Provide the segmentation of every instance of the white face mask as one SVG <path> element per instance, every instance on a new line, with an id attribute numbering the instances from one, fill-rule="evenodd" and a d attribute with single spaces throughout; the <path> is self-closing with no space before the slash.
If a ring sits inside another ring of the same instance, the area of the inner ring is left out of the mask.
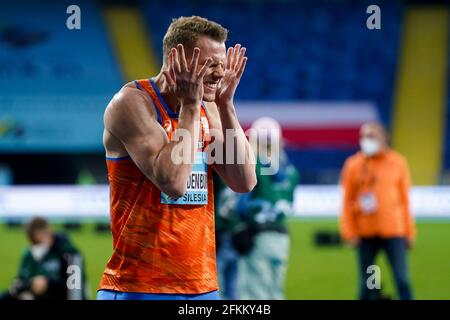
<path id="1" fill-rule="evenodd" d="M 362 152 L 368 156 L 372 156 L 380 152 L 381 146 L 380 142 L 378 140 L 371 138 L 362 138 L 360 141 L 360 145 Z"/>
<path id="2" fill-rule="evenodd" d="M 36 261 L 40 261 L 43 259 L 50 249 L 48 245 L 44 244 L 37 244 L 31 246 L 31 253 L 33 257 Z"/>

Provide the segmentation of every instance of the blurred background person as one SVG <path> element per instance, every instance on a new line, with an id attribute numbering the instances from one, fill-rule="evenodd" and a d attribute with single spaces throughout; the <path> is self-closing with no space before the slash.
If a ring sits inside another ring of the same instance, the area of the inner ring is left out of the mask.
<path id="1" fill-rule="evenodd" d="M 299 176 L 297 171 L 289 161 L 283 149 L 283 143 L 281 137 L 281 128 L 278 122 L 272 118 L 264 117 L 258 119 L 252 124 L 250 138 L 253 142 L 257 157 L 257 164 L 256 168 L 258 182 L 253 191 L 239 196 L 236 210 L 246 223 L 246 227 L 236 234 L 233 239 L 236 247 L 240 249 L 242 255 L 239 264 L 239 291 L 241 299 L 285 299 L 284 287 L 289 253 L 289 238 L 286 220 L 286 216 L 291 213 L 294 190 L 298 183 Z M 279 169 L 268 175 L 264 170 L 270 167 Z"/>
<path id="2" fill-rule="evenodd" d="M 377 288 L 370 290 L 366 281 L 371 274 L 366 268 L 375 263 L 375 259 L 380 249 L 385 251 L 392 269 L 398 293 L 400 299 L 412 299 L 407 263 L 407 249 L 412 248 L 415 237 L 415 229 L 414 220 L 409 209 L 409 203 L 410 175 L 406 159 L 397 152 L 389 148 L 387 133 L 381 124 L 376 122 L 363 124 L 360 130 L 360 144 L 361 150 L 347 159 L 343 167 L 341 181 L 344 192 L 343 209 L 340 224 L 341 237 L 351 246 L 357 248 L 359 265 L 360 278 L 359 299 L 376 299 L 380 296 Z"/>
<path id="3" fill-rule="evenodd" d="M 215 213 L 216 249 L 216 260 L 219 284 L 219 291 L 222 298 L 228 300 L 239 300 L 238 285 L 238 271 L 239 253 L 234 246 L 232 239 L 234 233 L 236 229 L 240 224 L 240 219 L 235 210 L 238 194 L 234 192 L 223 184 L 216 174 L 214 179 L 217 197 L 217 203 L 215 206 Z"/>
<path id="4" fill-rule="evenodd" d="M 84 287 L 85 281 L 82 258 L 80 253 L 70 241 L 65 234 L 53 232 L 48 223 L 44 218 L 36 217 L 26 224 L 25 231 L 30 245 L 25 251 L 19 269 L 17 276 L 10 288 L 9 291 L 1 295 L 0 300 L 80 300 L 86 298 Z M 79 276 L 81 279 L 73 279 L 74 288 L 68 288 L 69 265 L 72 269 L 80 272 L 74 276 Z"/>

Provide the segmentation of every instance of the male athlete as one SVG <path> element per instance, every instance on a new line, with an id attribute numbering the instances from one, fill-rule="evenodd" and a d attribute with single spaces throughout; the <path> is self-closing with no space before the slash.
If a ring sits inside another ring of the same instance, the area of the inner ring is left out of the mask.
<path id="1" fill-rule="evenodd" d="M 116 94 L 106 109 L 104 119 L 104 142 L 110 186 L 113 252 L 99 285 L 98 299 L 140 299 L 144 300 L 163 299 L 218 299 L 215 252 L 214 217 L 214 204 L 212 180 L 212 168 L 216 171 L 232 190 L 243 193 L 251 191 L 256 183 L 254 155 L 236 116 L 233 100 L 235 91 L 246 65 L 245 49 L 238 44 L 226 50 L 225 43 L 228 31 L 217 23 L 196 16 L 174 19 L 163 40 L 164 63 L 160 73 L 151 79 L 139 80 L 128 83 Z M 231 151 L 235 161 L 239 156 L 245 160 L 228 164 L 218 161 L 209 165 L 206 149 L 209 143 L 219 144 L 223 150 L 225 160 Z M 234 146 L 230 151 L 226 147 L 226 129 L 234 130 Z M 211 130 L 220 131 L 211 142 Z"/>

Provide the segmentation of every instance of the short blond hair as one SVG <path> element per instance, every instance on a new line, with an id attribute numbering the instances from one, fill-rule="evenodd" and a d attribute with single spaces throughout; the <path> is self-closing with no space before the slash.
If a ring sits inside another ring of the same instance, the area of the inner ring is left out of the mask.
<path id="1" fill-rule="evenodd" d="M 200 36 L 206 36 L 221 43 L 226 41 L 228 36 L 228 30 L 219 24 L 215 22 L 199 16 L 183 17 L 173 19 L 163 39 L 163 50 L 164 64 L 166 63 L 167 57 L 170 50 L 178 44 L 183 44 L 186 48 L 191 49 L 195 46 Z"/>

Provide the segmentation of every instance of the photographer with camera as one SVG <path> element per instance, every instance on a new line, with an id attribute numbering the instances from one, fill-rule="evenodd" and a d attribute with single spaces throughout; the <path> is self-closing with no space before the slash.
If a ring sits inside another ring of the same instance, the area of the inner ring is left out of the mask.
<path id="1" fill-rule="evenodd" d="M 79 252 L 69 240 L 65 234 L 53 232 L 48 223 L 44 218 L 38 217 L 32 219 L 25 227 L 25 231 L 30 244 L 29 248 L 26 249 L 21 262 L 17 277 L 7 292 L 0 295 L 0 300 L 79 300 L 87 298 L 84 289 L 85 281 L 82 258 Z M 74 271 L 73 275 L 80 278 L 68 282 L 68 272 L 69 268 Z"/>

